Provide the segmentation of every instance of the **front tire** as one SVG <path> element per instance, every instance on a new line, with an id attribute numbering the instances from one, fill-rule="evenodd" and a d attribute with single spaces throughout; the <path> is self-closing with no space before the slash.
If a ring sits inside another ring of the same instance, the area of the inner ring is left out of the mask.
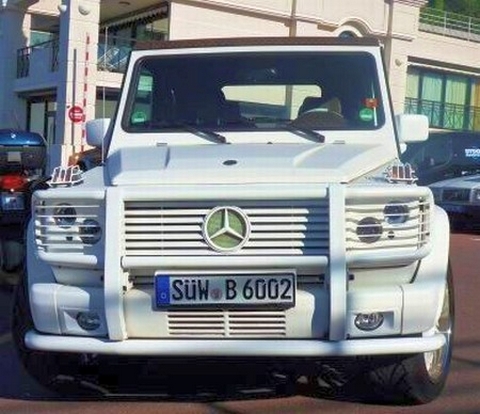
<path id="1" fill-rule="evenodd" d="M 63 395 L 60 379 L 62 375 L 74 376 L 77 374 L 79 366 L 78 362 L 79 358 L 72 354 L 54 353 L 31 350 L 25 345 L 25 334 L 34 327 L 29 304 L 26 279 L 26 275 L 22 274 L 16 287 L 14 292 L 14 296 L 12 316 L 12 335 L 15 348 L 22 364 L 29 375 L 45 388 Z"/>
<path id="2" fill-rule="evenodd" d="M 452 275 L 449 266 L 443 304 L 440 315 L 435 325 L 435 333 L 443 334 L 446 342 L 443 347 L 437 350 L 405 357 L 391 357 L 381 358 L 375 361 L 375 367 L 368 372 L 366 376 L 367 382 L 371 385 L 375 398 L 385 402 L 399 404 L 422 404 L 430 402 L 440 395 L 445 385 L 449 370 L 452 354 L 454 318 L 454 295 Z"/>

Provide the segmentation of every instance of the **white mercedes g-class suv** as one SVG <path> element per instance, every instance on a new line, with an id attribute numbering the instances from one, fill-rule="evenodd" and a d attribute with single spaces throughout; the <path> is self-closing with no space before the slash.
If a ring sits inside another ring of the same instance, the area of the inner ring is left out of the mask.
<path id="1" fill-rule="evenodd" d="M 398 160 L 401 144 L 427 138 L 428 122 L 421 115 L 399 115 L 394 118 L 379 43 L 371 39 L 305 38 L 253 38 L 161 42 L 156 48 L 132 51 L 115 117 L 103 136 L 99 120 L 89 123 L 88 143 L 103 150 L 102 164 L 84 173 L 73 167 L 55 169 L 48 188 L 34 192 L 31 219 L 26 235 L 27 251 L 26 271 L 15 295 L 13 329 L 15 341 L 26 369 L 42 384 L 49 385 L 62 370 L 77 374 L 89 355 L 173 357 L 260 358 L 317 366 L 320 378 L 328 361 L 335 361 L 335 385 L 361 381 L 387 400 L 408 403 L 424 403 L 438 396 L 444 385 L 451 360 L 453 321 L 453 289 L 449 263 L 449 225 L 446 213 L 435 205 L 429 188 L 417 186 L 414 170 Z M 322 382 L 331 380 L 331 369 Z"/>

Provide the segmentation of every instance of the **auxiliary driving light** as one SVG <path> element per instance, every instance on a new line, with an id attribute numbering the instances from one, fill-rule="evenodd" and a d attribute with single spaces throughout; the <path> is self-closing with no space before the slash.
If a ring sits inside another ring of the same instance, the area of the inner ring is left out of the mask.
<path id="1" fill-rule="evenodd" d="M 96 244 L 101 238 L 102 234 L 102 230 L 99 223 L 95 220 L 91 219 L 86 219 L 79 228 L 79 236 L 83 243 L 90 245 Z"/>
<path id="2" fill-rule="evenodd" d="M 77 322 L 81 328 L 87 331 L 93 331 L 99 328 L 101 324 L 101 320 L 99 315 L 95 312 L 87 311 L 89 312 L 80 312 L 78 313 L 76 318 Z"/>
<path id="3" fill-rule="evenodd" d="M 386 205 L 384 209 L 385 220 L 390 224 L 403 224 L 408 220 L 409 216 L 409 209 L 408 205 L 396 202 L 393 202 Z"/>
<path id="4" fill-rule="evenodd" d="M 359 221 L 356 229 L 356 233 L 361 242 L 368 243 L 373 243 L 379 240 L 383 232 L 383 228 L 379 220 L 375 218 L 371 217 L 366 217 Z"/>
<path id="5" fill-rule="evenodd" d="M 74 207 L 73 207 L 68 204 L 60 204 L 55 208 L 54 213 L 54 221 L 57 226 L 65 228 L 70 227 L 74 225 L 76 221 L 76 217 L 77 213 Z"/>
<path id="6" fill-rule="evenodd" d="M 354 323 L 357 328 L 363 331 L 372 331 L 380 327 L 384 321 L 384 317 L 382 313 L 378 312 L 368 313 L 367 314 L 361 313 L 356 316 Z"/>

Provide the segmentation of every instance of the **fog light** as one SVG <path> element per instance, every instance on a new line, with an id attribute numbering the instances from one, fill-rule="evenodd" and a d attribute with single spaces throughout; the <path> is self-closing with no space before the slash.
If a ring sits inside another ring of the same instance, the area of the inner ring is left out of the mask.
<path id="1" fill-rule="evenodd" d="M 364 314 L 362 313 L 357 315 L 354 322 L 356 327 L 361 330 L 366 331 L 371 331 L 376 329 L 380 327 L 384 321 L 384 317 L 382 313 L 377 312 L 373 313 Z"/>
<path id="2" fill-rule="evenodd" d="M 78 323 L 81 328 L 87 331 L 91 331 L 95 330 L 99 328 L 101 324 L 100 316 L 95 312 L 79 312 L 76 319 Z"/>

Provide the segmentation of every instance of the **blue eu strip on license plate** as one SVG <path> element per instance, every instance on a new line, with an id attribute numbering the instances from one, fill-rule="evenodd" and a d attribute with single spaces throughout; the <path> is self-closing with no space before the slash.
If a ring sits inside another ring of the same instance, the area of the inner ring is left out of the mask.
<path id="1" fill-rule="evenodd" d="M 157 307 L 176 306 L 230 305 L 237 306 L 268 305 L 293 306 L 295 302 L 296 288 L 296 279 L 294 273 L 271 273 L 250 275 L 206 275 L 202 276 L 190 275 L 167 275 L 160 273 L 155 273 L 155 302 Z"/>
<path id="2" fill-rule="evenodd" d="M 168 276 L 157 276 L 155 279 L 155 290 L 157 306 L 168 305 L 170 304 L 170 285 Z"/>

